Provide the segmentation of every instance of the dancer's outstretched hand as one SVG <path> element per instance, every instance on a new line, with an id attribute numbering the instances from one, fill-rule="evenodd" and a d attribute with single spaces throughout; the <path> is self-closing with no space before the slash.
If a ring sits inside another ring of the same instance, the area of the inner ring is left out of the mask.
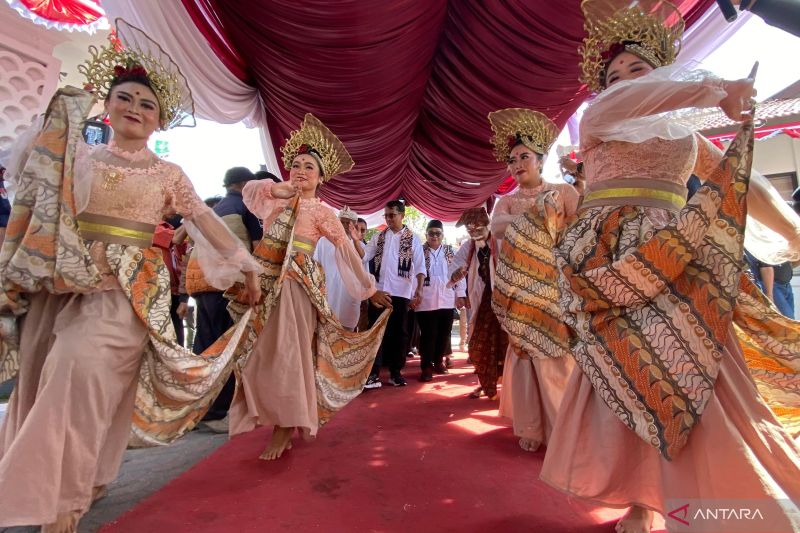
<path id="1" fill-rule="evenodd" d="M 245 287 L 247 302 L 251 307 L 255 307 L 261 299 L 262 294 L 259 279 L 259 273 L 252 271 L 245 273 Z"/>
<path id="2" fill-rule="evenodd" d="M 727 94 L 725 98 L 720 101 L 719 106 L 722 110 L 731 120 L 738 121 L 752 120 L 755 101 L 756 91 L 754 88 L 754 82 L 760 63 L 756 61 L 746 79 L 723 82 L 723 87 Z"/>
<path id="3" fill-rule="evenodd" d="M 720 101 L 719 106 L 726 115 L 732 120 L 739 122 L 749 118 L 748 111 L 752 109 L 753 104 L 752 99 L 754 96 L 753 79 L 740 79 L 742 80 L 728 81 L 724 82 L 724 88 L 727 94 L 725 98 Z"/>

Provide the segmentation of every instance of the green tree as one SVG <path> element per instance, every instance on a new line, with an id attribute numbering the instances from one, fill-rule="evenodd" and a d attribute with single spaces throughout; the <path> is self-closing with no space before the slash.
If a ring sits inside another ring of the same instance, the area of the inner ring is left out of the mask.
<path id="1" fill-rule="evenodd" d="M 420 237 L 423 242 L 425 241 L 426 230 L 428 222 L 428 218 L 421 212 L 413 206 L 407 206 L 404 219 L 404 223 L 415 233 Z"/>
<path id="2" fill-rule="evenodd" d="M 364 236 L 364 241 L 369 242 L 378 231 L 377 227 L 374 228 L 369 228 L 366 232 Z"/>

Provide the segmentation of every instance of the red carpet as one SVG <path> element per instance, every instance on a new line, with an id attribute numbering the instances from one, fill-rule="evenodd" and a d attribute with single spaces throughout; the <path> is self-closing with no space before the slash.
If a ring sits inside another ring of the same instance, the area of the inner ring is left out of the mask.
<path id="1" fill-rule="evenodd" d="M 275 463 L 257 460 L 270 434 L 266 428 L 236 438 L 101 531 L 118 533 L 171 532 L 319 531 L 324 532 L 492 532 L 538 531 L 548 533 L 611 533 L 622 511 L 593 508 L 553 490 L 537 480 L 544 455 L 542 451 L 533 454 L 520 450 L 508 424 L 497 416 L 497 402 L 465 398 L 478 382 L 459 353 L 455 370 L 426 384 L 418 383 L 418 359 L 409 362 L 405 373 L 410 386 L 366 391 L 333 419 L 312 443 L 295 439 L 294 447 Z"/>

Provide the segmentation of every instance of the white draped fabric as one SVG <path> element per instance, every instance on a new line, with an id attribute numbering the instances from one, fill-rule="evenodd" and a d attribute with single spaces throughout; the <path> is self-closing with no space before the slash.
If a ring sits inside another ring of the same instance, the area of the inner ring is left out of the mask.
<path id="1" fill-rule="evenodd" d="M 327 238 L 323 237 L 317 242 L 313 258 L 318 261 L 323 267 L 325 274 L 328 301 L 334 313 L 339 319 L 342 325 L 349 330 L 355 330 L 359 320 L 361 300 L 352 297 L 348 292 L 343 282 L 337 262 L 336 255 L 336 248 Z"/>
<path id="2" fill-rule="evenodd" d="M 110 21 L 120 17 L 140 28 L 163 47 L 177 64 L 187 79 L 194 98 L 197 116 L 221 123 L 235 123 L 243 120 L 249 127 L 265 125 L 265 114 L 257 89 L 241 81 L 233 75 L 215 54 L 184 8 L 180 0 L 104 0 L 103 5 Z"/>
<path id="3" fill-rule="evenodd" d="M 110 21 L 120 17 L 140 28 L 163 47 L 181 69 L 187 80 L 193 96 L 197 117 L 225 124 L 243 121 L 249 127 L 261 127 L 267 169 L 274 173 L 278 171 L 278 164 L 266 125 L 266 116 L 263 104 L 256 87 L 247 84 L 236 78 L 216 55 L 179 0 L 103 0 L 103 6 Z"/>
<path id="4" fill-rule="evenodd" d="M 751 18 L 752 14 L 748 12 L 740 13 L 734 23 L 728 23 L 720 12 L 718 5 L 714 4 L 702 17 L 685 32 L 681 51 L 677 60 L 678 65 L 692 61 L 701 62 L 726 41 Z M 745 70 L 742 75 L 746 74 Z"/>

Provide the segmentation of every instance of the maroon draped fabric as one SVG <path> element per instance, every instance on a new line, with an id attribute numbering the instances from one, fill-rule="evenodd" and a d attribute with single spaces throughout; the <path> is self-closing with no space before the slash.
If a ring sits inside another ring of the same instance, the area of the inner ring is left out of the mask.
<path id="1" fill-rule="evenodd" d="M 213 51 L 231 73 L 240 80 L 246 83 L 253 83 L 247 67 L 244 60 L 232 46 L 223 26 L 209 0 L 182 0 L 184 7 L 199 30 L 205 37 Z"/>
<path id="2" fill-rule="evenodd" d="M 322 0 L 182 0 L 191 14 L 200 6 L 211 7 L 220 29 L 206 15 L 203 31 L 216 50 L 223 48 L 244 60 L 265 102 L 270 131 L 276 151 L 306 112 L 313 112 L 343 140 L 357 163 L 353 171 L 326 184 L 321 190 L 322 199 L 335 206 L 346 204 L 362 214 L 377 211 L 390 199 L 402 197 L 429 215 L 444 220 L 455 220 L 464 209 L 483 203 L 508 176 L 503 164 L 493 161 L 487 113 L 504 107 L 527 107 L 544 112 L 561 127 L 587 95 L 578 82 L 578 47 L 583 36 L 580 1 L 522 0 L 487 2 L 479 0 L 446 1 Z M 713 0 L 676 1 L 690 24 L 712 4 Z M 232 46 L 213 45 L 220 35 L 228 35 Z"/>

